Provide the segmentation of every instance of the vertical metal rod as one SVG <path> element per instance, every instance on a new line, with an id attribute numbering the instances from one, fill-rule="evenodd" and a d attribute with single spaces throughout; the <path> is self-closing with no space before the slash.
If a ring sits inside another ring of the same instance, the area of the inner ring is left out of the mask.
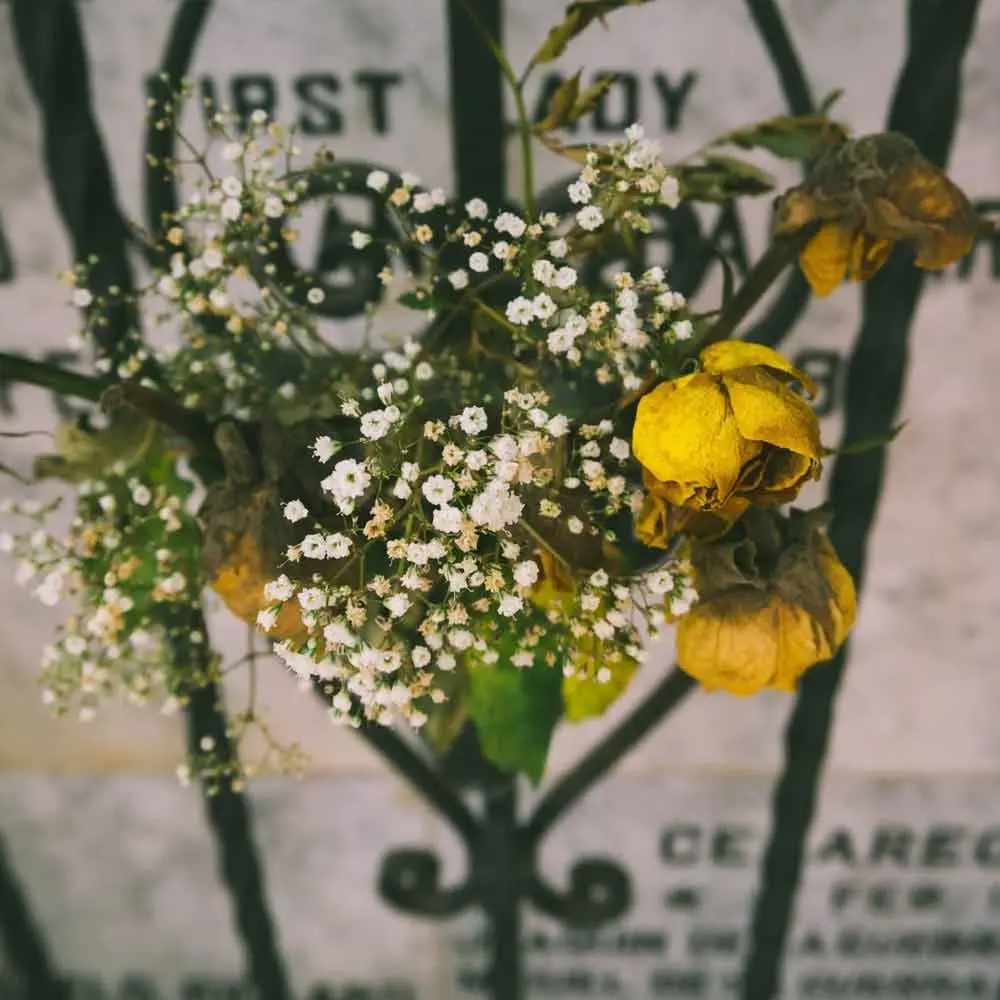
<path id="1" fill-rule="evenodd" d="M 520 864 L 518 844 L 516 778 L 495 773 L 484 784 L 484 826 L 477 869 L 481 882 L 482 905 L 490 924 L 488 987 L 494 1000 L 519 1000 L 523 995 L 520 898 L 521 893 Z"/>

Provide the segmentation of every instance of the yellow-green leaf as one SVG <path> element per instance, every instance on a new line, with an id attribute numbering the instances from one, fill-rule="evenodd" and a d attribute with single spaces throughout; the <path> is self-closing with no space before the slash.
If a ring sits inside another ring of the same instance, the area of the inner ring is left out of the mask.
<path id="1" fill-rule="evenodd" d="M 441 673 L 435 683 L 437 688 L 443 690 L 447 697 L 445 701 L 437 703 L 425 698 L 426 703 L 420 706 L 429 718 L 420 731 L 423 738 L 437 754 L 441 755 L 449 749 L 459 734 L 469 714 L 470 683 L 468 670 L 464 664 L 459 664 L 455 670 L 449 673 Z"/>
<path id="2" fill-rule="evenodd" d="M 610 652 L 606 649 L 595 650 L 595 664 L 573 676 L 563 678 L 562 689 L 565 719 L 571 723 L 602 715 L 628 688 L 638 668 L 638 662 L 618 651 Z M 600 682 L 593 667 L 602 666 L 610 670 L 610 679 Z"/>
<path id="3" fill-rule="evenodd" d="M 536 785 L 543 775 L 552 734 L 562 714 L 561 670 L 537 661 L 534 666 L 523 668 L 512 666 L 510 656 L 519 646 L 519 633 L 502 633 L 493 640 L 493 647 L 501 656 L 493 665 L 469 662 L 470 691 L 469 715 L 476 727 L 479 742 L 484 755 L 499 768 L 508 773 L 524 773 Z"/>
<path id="4" fill-rule="evenodd" d="M 569 123 L 573 111 L 579 96 L 581 71 L 578 72 L 558 86 L 552 97 L 545 118 L 535 125 L 536 132 L 547 132 Z"/>
<path id="5" fill-rule="evenodd" d="M 90 430 L 73 422 L 66 422 L 58 424 L 54 437 L 58 454 L 39 456 L 35 461 L 34 475 L 38 478 L 55 477 L 75 482 L 101 476 L 118 462 L 128 467 L 145 455 L 159 435 L 157 424 L 131 411 L 117 410 L 110 415 L 107 427 L 97 430 Z"/>
<path id="6" fill-rule="evenodd" d="M 544 42 L 529 62 L 529 70 L 536 65 L 551 62 L 561 56 L 570 42 L 580 34 L 595 20 L 602 20 L 609 13 L 628 6 L 639 6 L 650 0 L 579 0 L 568 5 L 563 21 L 551 28 Z"/>
<path id="7" fill-rule="evenodd" d="M 604 94 L 618 78 L 618 74 L 609 73 L 598 76 L 593 83 L 582 91 L 577 98 L 568 121 L 576 121 L 593 109 Z"/>

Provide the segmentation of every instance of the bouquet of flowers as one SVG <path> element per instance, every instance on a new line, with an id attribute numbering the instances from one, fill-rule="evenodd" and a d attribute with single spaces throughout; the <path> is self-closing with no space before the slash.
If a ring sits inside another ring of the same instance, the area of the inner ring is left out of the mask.
<path id="1" fill-rule="evenodd" d="M 92 715 L 102 697 L 115 693 L 176 707 L 224 670 L 200 622 L 205 589 L 269 640 L 287 670 L 328 699 L 331 719 L 354 726 L 407 723 L 440 751 L 471 721 L 485 755 L 501 769 L 540 778 L 554 726 L 602 714 L 626 689 L 662 629 L 674 627 L 678 664 L 705 687 L 747 696 L 766 687 L 792 691 L 805 671 L 835 654 L 855 620 L 855 585 L 822 530 L 827 512 L 787 509 L 828 457 L 810 401 L 812 380 L 775 350 L 739 339 L 739 324 L 785 266 L 798 262 L 816 294 L 874 275 L 897 241 L 909 245 L 920 268 L 942 268 L 969 251 L 981 227 L 964 195 L 902 135 L 853 136 L 825 115 L 779 117 L 730 133 L 679 163 L 669 163 L 637 124 L 610 146 L 566 146 L 555 134 L 593 107 L 607 81 L 582 89 L 577 75 L 558 89 L 544 122 L 529 123 L 518 100 L 526 184 L 522 210 L 472 200 L 459 207 L 411 175 L 369 170 L 362 182 L 382 203 L 392 232 L 354 231 L 349 242 L 396 302 L 420 317 L 417 336 L 383 331 L 382 348 L 348 351 L 324 338 L 315 318 L 327 292 L 292 263 L 300 205 L 358 181 L 357 168 L 323 152 L 300 167 L 293 132 L 256 111 L 247 123 L 211 108 L 209 150 L 191 144 L 178 125 L 187 87 L 150 113 L 189 153 L 155 164 L 187 183 L 188 196 L 157 233 L 140 233 L 152 264 L 150 282 L 133 295 L 91 284 L 92 259 L 66 276 L 99 360 L 94 378 L 24 366 L 4 372 L 98 401 L 104 418 L 57 429 L 58 454 L 39 457 L 33 475 L 71 483 L 68 531 L 46 530 L 60 503 L 6 502 L 26 527 L 0 539 L 17 560 L 17 577 L 45 603 L 73 607 L 42 659 L 42 696 L 58 710 Z M 613 246 L 625 254 L 649 229 L 650 209 L 764 194 L 774 183 L 762 169 L 720 148 L 759 149 L 806 164 L 806 181 L 776 198 L 772 244 L 738 289 L 728 280 L 717 310 L 696 312 L 661 267 L 617 271 L 606 284 L 583 280 L 586 259 Z M 530 152 L 534 140 L 577 163 L 579 174 L 568 188 L 568 214 L 535 209 Z M 531 62 L 549 61 L 611 4 L 576 4 Z M 205 745 L 190 765 L 201 774 L 240 774 L 239 760 L 220 765 Z M 109 344 L 108 324 L 124 314 L 128 333 Z M 142 333 L 159 324 L 166 333 L 157 347 Z M 523 83 L 498 54 L 518 97 Z"/>

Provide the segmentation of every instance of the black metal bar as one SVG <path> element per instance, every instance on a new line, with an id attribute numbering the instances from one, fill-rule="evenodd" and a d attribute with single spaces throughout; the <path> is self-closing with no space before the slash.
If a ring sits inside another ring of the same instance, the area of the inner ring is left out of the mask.
<path id="1" fill-rule="evenodd" d="M 518 835 L 516 778 L 495 773 L 484 784 L 484 820 L 474 868 L 479 887 L 481 903 L 490 923 L 489 943 L 490 953 L 487 983 L 494 1000 L 519 1000 L 524 994 L 524 981 L 522 965 L 521 930 L 522 861 L 526 856 L 522 850 Z"/>
<path id="2" fill-rule="evenodd" d="M 535 848 L 551 827 L 642 739 L 671 713 L 696 687 L 695 680 L 675 667 L 632 713 L 615 728 L 609 736 L 596 746 L 547 792 L 536 807 L 524 831 L 526 845 Z"/>
<path id="3" fill-rule="evenodd" d="M 269 1000 L 291 1000 L 292 994 L 267 900 L 262 869 L 252 831 L 249 803 L 245 795 L 235 790 L 228 778 L 221 778 L 216 785 L 203 784 L 203 796 L 207 820 L 215 840 L 221 877 L 229 895 L 235 923 L 241 940 L 249 978 L 259 997 Z M 211 755 L 221 761 L 230 761 L 233 749 L 227 730 L 227 720 L 217 686 L 211 682 L 201 684 L 191 692 L 185 711 L 189 753 L 194 757 L 206 755 L 201 743 L 207 736 L 212 742 Z M 175 653 L 179 662 L 188 666 L 196 676 L 204 672 L 207 639 L 202 644 L 190 641 L 191 632 L 200 631 L 204 636 L 204 623 L 200 615 L 194 615 L 186 632 L 178 630 L 174 633 Z"/>
<path id="4" fill-rule="evenodd" d="M 815 101 L 803 68 L 779 10 L 773 0 L 747 0 L 748 12 L 772 60 L 790 113 L 795 114 L 809 114 L 815 111 Z M 745 333 L 745 340 L 777 347 L 791 331 L 801 317 L 811 298 L 810 288 L 798 269 L 793 269 L 789 274 L 779 294 L 764 316 Z"/>
<path id="5" fill-rule="evenodd" d="M 156 108 L 162 108 L 172 97 L 180 83 L 189 71 L 196 47 L 212 8 L 212 0 L 182 0 L 175 13 L 156 79 L 152 80 L 150 97 L 156 102 Z M 146 223 L 152 233 L 162 235 L 165 230 L 165 218 L 174 214 L 178 208 L 177 190 L 172 172 L 163 165 L 173 157 L 175 145 L 174 130 L 156 128 L 157 114 L 152 109 L 146 127 L 145 152 L 155 160 L 156 166 L 146 165 L 144 185 Z"/>
<path id="6" fill-rule="evenodd" d="M 461 837 L 468 847 L 479 838 L 479 823 L 454 789 L 430 763 L 395 732 L 386 727 L 369 724 L 360 727 L 357 733 L 399 773 L 408 780 L 411 785 L 441 817 L 445 819 Z"/>
<path id="7" fill-rule="evenodd" d="M 44 158 L 56 206 L 69 235 L 75 261 L 82 263 L 95 254 L 97 258 L 89 284 L 96 293 L 115 287 L 127 294 L 134 286 L 127 256 L 128 230 L 118 205 L 110 166 L 91 105 L 89 67 L 77 5 L 60 0 L 12 0 L 11 17 L 15 41 L 28 83 L 39 106 L 42 120 Z M 106 325 L 98 327 L 95 334 L 100 352 L 116 363 L 134 342 L 135 315 L 133 306 L 121 300 L 105 310 Z"/>
<path id="8" fill-rule="evenodd" d="M 2 842 L 0 840 L 0 945 L 18 980 L 19 995 L 26 1000 L 58 1000 L 63 994 L 63 986 L 52 962 L 48 948 Z"/>
<path id="9" fill-rule="evenodd" d="M 483 35 L 484 31 L 500 44 L 502 23 L 501 0 L 447 0 L 450 88 L 452 108 L 452 145 L 457 199 L 462 200 L 478 196 L 484 198 L 493 208 L 506 197 L 505 120 L 503 105 L 503 83 L 498 65 L 489 45 Z"/>
<path id="10" fill-rule="evenodd" d="M 750 947 L 742 987 L 743 1000 L 770 1000 L 777 995 L 792 909 L 801 877 L 806 838 L 811 825 L 838 692 L 848 658 L 846 645 L 832 662 L 807 673 L 786 733 L 786 765 L 775 791 L 772 809 L 772 834 L 763 863 L 762 888 L 754 910 Z M 957 122 L 963 58 L 971 39 L 979 0 L 911 0 L 909 7 L 909 52 L 896 88 L 888 128 L 907 134 L 938 164 L 946 161 Z M 879 276 L 865 288 L 862 326 L 847 372 L 847 408 L 843 440 L 853 441 L 885 434 L 895 423 L 906 372 L 909 331 L 925 278 L 906 258 L 896 254 Z M 860 587 L 864 577 L 867 537 L 875 517 L 883 483 L 886 457 L 884 448 L 840 457 L 834 468 L 829 495 L 835 512 L 829 536 Z"/>

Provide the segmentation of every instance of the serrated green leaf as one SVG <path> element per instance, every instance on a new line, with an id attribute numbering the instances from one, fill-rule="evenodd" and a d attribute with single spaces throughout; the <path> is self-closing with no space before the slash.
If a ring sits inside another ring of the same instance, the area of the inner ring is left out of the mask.
<path id="1" fill-rule="evenodd" d="M 518 634 L 500 636 L 493 648 L 504 647 L 497 663 L 490 665 L 469 662 L 470 689 L 469 716 L 475 724 L 482 752 L 491 762 L 506 773 L 524 773 L 536 786 L 542 777 L 553 732 L 562 714 L 561 670 L 537 662 L 533 667 L 519 668 L 510 664 L 509 654 L 518 645 Z"/>

